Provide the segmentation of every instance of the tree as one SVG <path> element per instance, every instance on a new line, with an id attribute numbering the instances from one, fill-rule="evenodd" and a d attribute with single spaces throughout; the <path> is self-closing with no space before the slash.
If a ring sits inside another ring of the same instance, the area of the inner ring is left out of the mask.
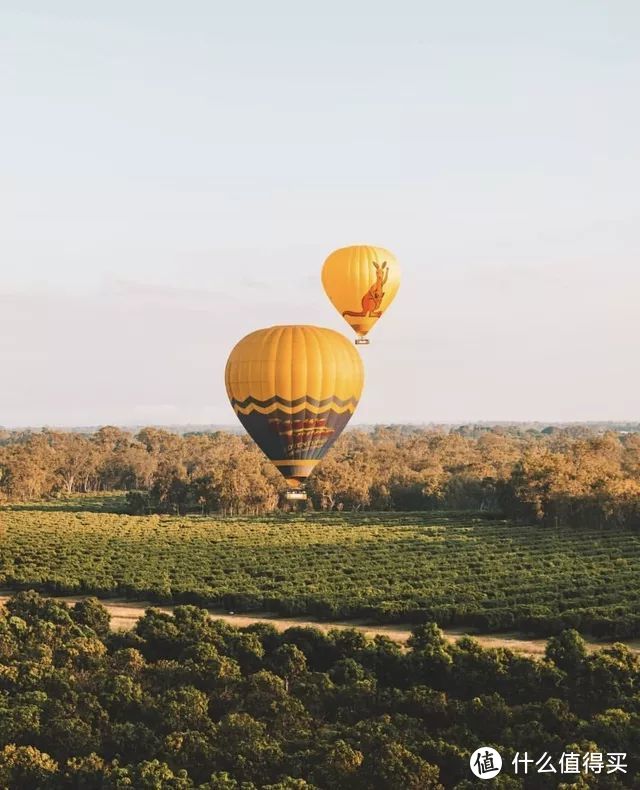
<path id="1" fill-rule="evenodd" d="M 43 790 L 55 787 L 55 778 L 58 772 L 58 764 L 48 755 L 31 746 L 16 746 L 10 743 L 0 751 L 0 786 L 15 788 L 34 788 L 34 790 Z"/>
<path id="2" fill-rule="evenodd" d="M 439 781 L 439 769 L 413 753 L 401 744 L 396 742 L 381 743 L 380 749 L 374 754 L 370 756 L 371 760 L 370 775 L 375 778 L 376 786 L 388 790 L 395 790 L 400 787 L 404 790 L 445 790 Z"/>
<path id="3" fill-rule="evenodd" d="M 306 672 L 307 664 L 305 654 L 295 645 L 286 643 L 278 648 L 270 659 L 270 663 L 273 667 L 275 672 L 285 679 L 285 690 L 289 690 L 289 683 L 294 679 Z"/>
<path id="4" fill-rule="evenodd" d="M 79 624 L 89 627 L 99 636 L 103 637 L 109 634 L 110 630 L 110 616 L 106 608 L 95 597 L 91 597 L 78 602 L 73 606 L 71 614 L 72 618 Z"/>
<path id="5" fill-rule="evenodd" d="M 587 654 L 585 641 L 575 629 L 567 629 L 556 637 L 552 637 L 548 642 L 545 652 L 545 657 L 565 672 L 571 674 L 577 674 L 581 672 Z"/>

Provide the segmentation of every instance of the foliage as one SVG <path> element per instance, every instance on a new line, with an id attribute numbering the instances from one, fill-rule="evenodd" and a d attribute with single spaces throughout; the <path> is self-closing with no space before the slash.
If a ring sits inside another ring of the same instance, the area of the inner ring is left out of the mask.
<path id="1" fill-rule="evenodd" d="M 399 510 L 466 509 L 496 512 L 522 521 L 597 527 L 626 525 L 640 528 L 640 434 L 576 427 L 558 430 L 526 430 L 516 427 L 445 430 L 378 426 L 373 431 L 355 430 L 345 433 L 309 480 L 309 506 L 317 510 Z M 154 428 L 144 428 L 136 436 L 111 426 L 89 434 L 50 431 L 8 433 L 0 443 L 0 500 L 18 501 L 112 490 L 126 491 L 128 512 L 137 516 L 151 513 L 260 514 L 286 507 L 284 480 L 248 437 L 224 432 L 180 435 Z"/>
<path id="2" fill-rule="evenodd" d="M 274 611 L 284 615 L 309 615 L 324 619 L 365 618 L 383 622 L 436 622 L 441 626 L 460 626 L 484 632 L 516 629 L 546 636 L 570 627 L 595 636 L 622 639 L 640 635 L 640 532 L 622 528 L 530 526 L 464 515 L 408 513 L 280 515 L 272 518 L 138 517 L 105 513 L 51 511 L 35 509 L 0 511 L 3 539 L 0 545 L 0 584 L 14 589 L 33 587 L 48 593 L 131 597 L 163 603 L 192 603 L 242 612 Z M 100 633 L 106 624 L 97 622 L 89 604 L 85 604 L 86 623 Z"/>
<path id="3" fill-rule="evenodd" d="M 560 753 L 576 744 L 601 752 L 627 752 L 628 774 L 601 778 L 603 787 L 638 786 L 640 761 L 636 746 L 640 740 L 640 659 L 620 644 L 588 655 L 577 633 L 564 633 L 551 641 L 544 660 L 527 659 L 504 649 L 484 650 L 468 637 L 449 645 L 432 623 L 417 630 L 406 652 L 381 639 L 371 640 L 356 632 L 293 628 L 280 634 L 269 628 L 234 629 L 193 606 L 180 606 L 172 616 L 150 608 L 133 633 L 96 633 L 87 623 L 86 610 L 47 600 L 32 591 L 17 594 L 0 615 L 0 781 L 2 787 L 65 788 L 164 788 L 212 790 L 420 790 L 469 787 L 469 755 L 487 741 L 499 750 L 507 767 L 517 751 Z M 497 787 L 525 787 L 522 780 L 504 776 Z M 93 603 L 93 622 L 103 622 Z"/>

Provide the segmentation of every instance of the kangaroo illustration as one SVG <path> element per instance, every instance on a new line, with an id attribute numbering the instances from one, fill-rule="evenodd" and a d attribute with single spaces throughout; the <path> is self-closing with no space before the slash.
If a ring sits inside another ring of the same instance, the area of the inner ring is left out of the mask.
<path id="1" fill-rule="evenodd" d="M 386 260 L 381 266 L 377 262 L 373 262 L 376 272 L 376 282 L 369 289 L 362 298 L 361 303 L 361 311 L 343 311 L 342 316 L 363 317 L 380 317 L 383 313 L 379 310 L 384 294 L 383 288 L 388 279 L 389 271 Z"/>

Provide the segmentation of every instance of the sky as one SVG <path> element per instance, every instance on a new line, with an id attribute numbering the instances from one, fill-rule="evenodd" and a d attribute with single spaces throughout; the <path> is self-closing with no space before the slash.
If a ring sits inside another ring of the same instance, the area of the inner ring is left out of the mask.
<path id="1" fill-rule="evenodd" d="M 234 423 L 224 388 L 224 363 L 235 342 L 253 329 L 283 323 L 310 323 L 350 332 L 321 289 L 322 260 L 336 247 L 361 243 L 384 246 L 396 253 L 404 273 L 400 292 L 363 350 L 367 383 L 354 422 L 640 420 L 640 101 L 640 4 L 635 0 L 542 0 L 527 4 L 506 0 L 326 1 L 322 3 L 184 1 L 0 0 L 0 426 Z"/>

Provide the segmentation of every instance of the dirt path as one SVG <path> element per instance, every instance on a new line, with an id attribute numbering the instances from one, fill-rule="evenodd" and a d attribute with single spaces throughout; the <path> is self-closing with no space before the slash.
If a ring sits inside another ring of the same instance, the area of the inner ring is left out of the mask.
<path id="1" fill-rule="evenodd" d="M 261 622 L 272 624 L 279 632 L 295 626 L 312 626 L 324 632 L 334 628 L 342 629 L 355 628 L 369 637 L 383 635 L 400 643 L 405 643 L 411 633 L 411 625 L 372 625 L 356 621 L 320 622 L 303 617 L 297 618 L 283 618 L 267 612 L 259 615 L 249 614 L 237 614 L 213 609 L 209 609 L 211 616 L 239 628 Z M 546 639 L 530 639 L 518 633 L 503 633 L 494 635 L 472 635 L 485 648 L 505 647 L 517 652 L 532 656 L 543 656 L 546 645 Z M 111 625 L 114 630 L 124 630 L 131 629 L 148 608 L 155 605 L 151 602 L 120 599 L 106 599 L 101 601 L 111 616 Z M 466 633 L 463 629 L 444 629 L 444 635 L 450 642 L 454 642 Z M 587 641 L 588 650 L 594 650 L 610 646 L 612 642 L 597 642 Z M 89 596 L 68 596 L 62 597 L 50 596 L 71 604 Z M 640 639 L 626 643 L 631 650 L 640 654 Z M 5 590 L 0 593 L 0 606 L 4 605 L 12 593 Z M 170 614 L 174 606 L 156 607 Z"/>

